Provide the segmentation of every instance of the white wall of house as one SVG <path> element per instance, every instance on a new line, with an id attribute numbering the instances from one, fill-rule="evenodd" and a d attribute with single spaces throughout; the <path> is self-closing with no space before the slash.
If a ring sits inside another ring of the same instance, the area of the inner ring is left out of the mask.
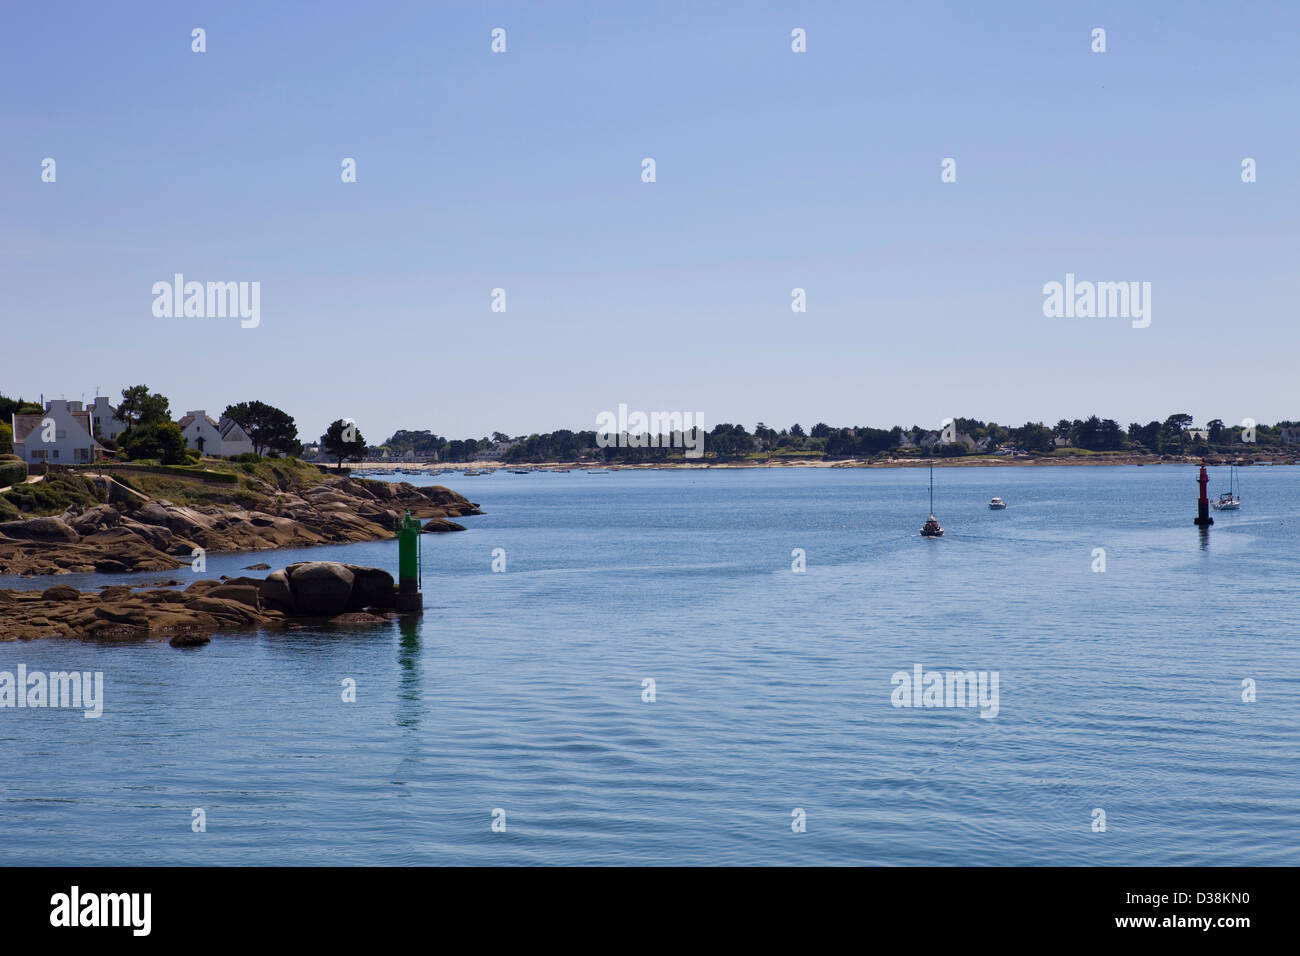
<path id="1" fill-rule="evenodd" d="M 228 457 L 254 452 L 253 443 L 242 427 L 232 421 L 223 418 L 219 423 L 212 421 L 203 410 L 187 411 L 181 420 L 190 419 L 182 428 L 182 433 L 188 447 L 199 450 L 201 454 L 211 457 L 220 456 Z"/>
<path id="2" fill-rule="evenodd" d="M 88 429 L 90 419 L 79 403 L 63 400 L 52 400 L 46 404 L 46 412 L 40 416 L 15 415 L 13 419 L 14 435 L 14 453 L 28 463 L 74 464 L 94 462 L 98 445 Z"/>
<path id="3" fill-rule="evenodd" d="M 243 454 L 250 454 L 254 452 L 253 443 L 241 426 L 228 419 L 223 419 L 219 424 L 219 429 L 223 434 L 221 445 L 221 454 L 228 457 Z"/>
<path id="4" fill-rule="evenodd" d="M 111 405 L 108 398 L 102 396 L 98 396 L 88 410 L 92 418 L 92 429 L 98 428 L 99 437 L 109 439 L 116 440 L 121 433 L 126 430 L 126 424 L 115 418 L 116 408 Z"/>
<path id="5" fill-rule="evenodd" d="M 209 456 L 219 456 L 224 454 L 221 434 L 217 424 L 210 419 L 202 409 L 195 411 L 188 411 L 182 420 L 189 418 L 189 422 L 182 427 L 182 433 L 188 447 L 198 450 L 201 454 Z"/>

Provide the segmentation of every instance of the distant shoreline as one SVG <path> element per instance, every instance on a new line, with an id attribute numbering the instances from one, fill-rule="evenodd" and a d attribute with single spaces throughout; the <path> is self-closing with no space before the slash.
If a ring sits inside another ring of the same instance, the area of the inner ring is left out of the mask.
<path id="1" fill-rule="evenodd" d="M 965 456 L 926 458 L 848 459 L 828 461 L 816 459 L 777 459 L 758 461 L 735 461 L 612 463 L 588 462 L 506 463 L 489 459 L 455 463 L 403 462 L 376 460 L 345 464 L 344 470 L 390 475 L 397 474 L 399 468 L 404 473 L 462 472 L 467 469 L 507 471 L 516 468 L 542 471 L 563 468 L 576 472 L 588 470 L 737 470 L 801 468 L 926 468 L 932 463 L 937 467 L 985 467 L 1118 466 L 1199 465 L 1203 459 L 1210 466 L 1251 466 L 1261 462 L 1271 465 L 1290 465 L 1299 463 L 1296 453 L 1229 457 L 1219 455 L 1196 456 L 1120 455 L 1110 454 L 1014 457 L 1006 456 Z M 319 465 L 334 471 L 336 464 L 317 461 Z"/>

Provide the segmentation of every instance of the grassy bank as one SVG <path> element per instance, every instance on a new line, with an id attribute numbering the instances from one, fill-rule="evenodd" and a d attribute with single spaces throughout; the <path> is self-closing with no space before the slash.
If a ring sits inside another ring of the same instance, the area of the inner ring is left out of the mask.
<path id="1" fill-rule="evenodd" d="M 93 476 L 104 475 L 131 490 L 151 498 L 163 499 L 182 506 L 223 505 L 262 510 L 274 507 L 278 496 L 287 490 L 298 493 L 327 479 L 316 466 L 294 459 L 268 459 L 240 462 L 207 458 L 195 466 L 166 466 L 153 462 L 105 463 L 50 469 L 41 481 L 15 486 L 0 496 L 0 521 L 25 516 L 57 515 L 70 507 L 89 507 L 103 502 L 107 496 L 103 482 L 95 483 Z M 132 510 L 133 504 L 128 495 L 118 502 L 122 510 Z"/>

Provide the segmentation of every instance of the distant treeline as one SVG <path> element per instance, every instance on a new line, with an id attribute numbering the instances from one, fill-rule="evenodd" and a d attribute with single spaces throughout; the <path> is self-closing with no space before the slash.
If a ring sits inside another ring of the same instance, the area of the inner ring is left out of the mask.
<path id="1" fill-rule="evenodd" d="M 1053 426 L 1031 421 L 1017 427 L 960 417 L 938 429 L 909 428 L 835 427 L 819 422 L 806 431 L 798 424 L 777 430 L 759 422 L 751 432 L 740 424 L 720 423 L 705 433 L 704 456 L 725 459 L 775 456 L 845 458 L 884 456 L 953 456 L 1000 453 L 1048 454 L 1062 447 L 1087 451 L 1182 455 L 1226 451 L 1246 445 L 1275 446 L 1283 443 L 1282 428 L 1294 427 L 1290 421 L 1253 426 L 1229 425 L 1216 418 L 1201 428 L 1192 428 L 1193 416 L 1181 412 L 1148 424 L 1131 423 L 1125 428 L 1113 419 L 1091 418 L 1059 421 Z M 399 430 L 371 454 L 387 450 L 390 455 L 460 463 L 495 456 L 506 462 L 534 462 L 597 459 L 616 463 L 683 458 L 681 435 L 647 437 L 643 435 L 598 436 L 597 431 L 561 429 L 553 432 L 512 437 L 500 432 L 480 439 L 448 439 L 427 430 Z"/>

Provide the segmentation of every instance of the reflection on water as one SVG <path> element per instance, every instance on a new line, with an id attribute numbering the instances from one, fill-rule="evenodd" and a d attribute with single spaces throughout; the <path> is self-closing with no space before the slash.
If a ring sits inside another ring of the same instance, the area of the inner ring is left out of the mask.
<path id="1" fill-rule="evenodd" d="M 419 617 L 415 615 L 402 615 L 397 619 L 400 636 L 398 656 L 398 663 L 400 672 L 397 721 L 400 726 L 417 729 L 420 722 L 420 702 L 421 698 L 419 648 Z"/>
<path id="2" fill-rule="evenodd" d="M 396 701 L 395 724 L 404 731 L 399 739 L 400 757 L 392 781 L 394 785 L 401 787 L 418 778 L 423 755 L 419 731 L 423 706 L 420 676 L 420 617 L 416 615 L 403 615 L 398 618 L 399 640 L 397 657 L 399 673 Z"/>

